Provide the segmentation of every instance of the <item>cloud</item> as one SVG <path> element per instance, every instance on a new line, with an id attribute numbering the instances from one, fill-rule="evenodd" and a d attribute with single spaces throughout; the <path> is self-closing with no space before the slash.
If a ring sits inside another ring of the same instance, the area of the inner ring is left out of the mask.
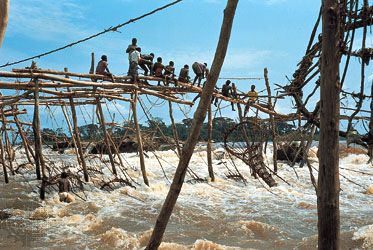
<path id="1" fill-rule="evenodd" d="M 47 41 L 53 41 L 65 38 L 80 36 L 85 34 L 83 27 L 77 23 L 84 19 L 84 12 L 83 8 L 72 0 L 47 1 L 41 0 L 36 0 L 32 1 L 26 0 L 12 0 L 10 6 L 9 27 L 8 31 L 10 36 L 15 35 L 20 35 Z"/>

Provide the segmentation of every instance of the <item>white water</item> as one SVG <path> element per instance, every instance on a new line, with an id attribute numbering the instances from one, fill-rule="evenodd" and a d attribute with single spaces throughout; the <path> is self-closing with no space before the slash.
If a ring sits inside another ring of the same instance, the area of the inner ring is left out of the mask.
<path id="1" fill-rule="evenodd" d="M 291 169 L 287 164 L 279 163 L 279 175 L 291 184 L 289 186 L 275 176 L 279 186 L 268 190 L 264 183 L 251 177 L 248 167 L 236 158 L 235 163 L 240 171 L 248 181 L 247 185 L 227 178 L 227 169 L 223 164 L 217 165 L 221 160 L 214 159 L 213 164 L 217 182 L 199 183 L 185 183 L 166 232 L 162 249 L 312 249 L 316 247 L 317 220 L 316 195 L 310 180 L 308 167 Z M 149 152 L 146 163 L 150 187 L 143 185 L 137 154 L 121 154 L 129 164 L 129 174 L 140 184 L 136 188 L 122 187 L 109 193 L 98 189 L 89 184 L 85 186 L 88 198 L 86 202 L 78 199 L 72 204 L 59 203 L 57 193 L 48 194 L 46 201 L 41 203 L 38 199 L 38 194 L 31 192 L 38 182 L 33 180 L 35 176 L 27 173 L 23 176 L 11 177 L 11 183 L 7 185 L 1 182 L 1 201 L 0 209 L 4 209 L 14 215 L 10 219 L 0 222 L 0 248 L 35 248 L 39 247 L 46 248 L 106 249 L 110 248 L 127 249 L 142 249 L 146 244 L 169 187 L 169 183 L 166 179 L 153 153 Z M 350 155 L 340 160 L 340 166 L 349 170 L 341 170 L 341 174 L 362 186 L 357 186 L 341 176 L 341 189 L 340 201 L 343 249 L 373 249 L 373 195 L 367 193 L 369 186 L 373 184 L 373 176 L 351 171 L 355 170 L 373 174 L 373 166 L 366 163 L 369 158 L 365 155 Z M 161 160 L 167 177 L 171 180 L 179 160 L 173 151 L 155 152 Z M 201 148 L 195 152 L 189 167 L 202 178 L 208 177 L 205 151 Z M 65 156 L 52 155 L 49 159 L 61 164 L 75 164 L 75 155 Z M 271 152 L 268 150 L 266 159 L 270 167 L 272 162 Z M 19 163 L 25 160 L 20 150 L 16 155 Z M 224 159 L 230 169 L 234 169 L 229 159 Z M 312 159 L 315 169 L 318 164 L 314 154 Z M 110 171 L 102 165 L 105 174 L 110 175 Z M 215 157 L 223 149 L 218 148 Z M 186 180 L 192 179 L 188 174 Z M 314 174 L 317 179 L 317 173 L 314 169 Z"/>

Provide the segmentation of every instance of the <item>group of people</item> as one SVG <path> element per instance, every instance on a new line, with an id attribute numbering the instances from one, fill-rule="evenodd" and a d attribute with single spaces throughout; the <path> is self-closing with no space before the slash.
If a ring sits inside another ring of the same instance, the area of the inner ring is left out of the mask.
<path id="1" fill-rule="evenodd" d="M 131 76 L 133 82 L 137 82 L 139 73 L 138 72 L 139 67 L 143 70 L 145 76 L 149 75 L 165 79 L 165 85 L 168 85 L 171 80 L 176 84 L 177 81 L 186 83 L 190 83 L 189 69 L 189 65 L 186 64 L 180 71 L 178 78 L 176 79 L 175 69 L 174 62 L 170 61 L 166 67 L 163 63 L 162 57 L 157 57 L 156 62 L 153 62 L 155 58 L 154 53 L 147 54 L 143 54 L 141 48 L 137 44 L 137 39 L 133 38 L 131 44 L 127 47 L 126 52 L 128 55 L 129 67 L 128 72 L 128 76 Z M 209 73 L 209 69 L 207 67 L 207 63 L 193 62 L 192 69 L 195 74 L 193 85 L 197 83 L 199 87 L 200 86 L 202 79 L 206 78 Z M 107 76 L 114 82 L 114 78 L 108 67 L 108 57 L 102 54 L 101 59 L 97 65 L 95 73 L 101 75 Z M 160 80 L 157 84 L 160 85 Z"/>
<path id="2" fill-rule="evenodd" d="M 231 81 L 229 80 L 227 80 L 225 84 L 222 86 L 221 90 L 221 94 L 226 97 L 233 98 L 237 98 L 238 96 L 237 91 L 234 84 L 231 85 Z M 245 96 L 246 97 L 248 97 L 248 101 L 245 107 L 244 114 L 245 117 L 248 112 L 250 107 L 250 106 L 256 102 L 257 102 L 258 98 L 258 92 L 256 91 L 256 87 L 255 85 L 251 85 L 251 89 L 250 90 Z M 216 107 L 218 103 L 218 99 L 216 97 L 215 100 L 214 104 Z M 234 104 L 235 103 L 231 102 L 232 110 L 233 111 L 235 111 Z M 212 103 L 214 100 L 213 98 Z"/>
<path id="3" fill-rule="evenodd" d="M 139 67 L 143 70 L 145 76 L 149 75 L 164 79 L 164 83 L 167 87 L 170 81 L 174 82 L 176 86 L 177 82 L 190 83 L 191 79 L 189 75 L 189 65 L 184 65 L 179 74 L 178 78 L 176 79 L 174 62 L 171 61 L 165 66 L 161 57 L 157 57 L 156 62 L 152 63 L 155 57 L 154 53 L 147 54 L 143 54 L 141 49 L 137 44 L 137 39 L 133 38 L 131 44 L 127 46 L 126 52 L 128 56 L 129 63 L 128 76 L 131 76 L 133 82 L 137 82 L 139 74 L 138 71 Z M 207 63 L 194 62 L 192 65 L 192 69 L 195 75 L 192 84 L 200 87 L 203 79 L 207 78 L 209 71 Z M 108 65 L 108 59 L 106 55 L 103 55 L 96 68 L 96 74 L 107 76 L 114 82 L 114 78 L 109 70 Z M 230 79 L 221 87 L 221 94 L 226 97 L 237 98 L 237 94 L 236 90 L 232 88 Z M 244 113 L 245 117 L 249 109 L 250 105 L 256 102 L 258 98 L 258 94 L 255 89 L 255 85 L 251 85 L 251 90 L 247 93 L 248 101 Z M 218 100 L 216 97 L 212 102 L 217 106 Z M 193 101 L 194 103 L 201 95 L 197 95 Z M 234 103 L 231 103 L 232 107 L 232 111 L 235 111 Z M 160 85 L 160 81 L 158 81 L 158 86 Z"/>

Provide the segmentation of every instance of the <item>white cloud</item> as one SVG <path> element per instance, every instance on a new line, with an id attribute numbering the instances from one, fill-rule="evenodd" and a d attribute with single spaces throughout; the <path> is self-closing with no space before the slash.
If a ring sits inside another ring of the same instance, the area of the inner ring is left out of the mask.
<path id="1" fill-rule="evenodd" d="M 72 0 L 64 0 L 52 1 L 36 0 L 32 1 L 26 0 L 15 0 L 11 2 L 9 20 L 9 30 L 8 28 L 9 35 L 21 35 L 41 40 L 54 41 L 63 38 L 80 36 L 84 34 L 83 27 L 76 24 L 78 20 L 84 19 L 84 12 L 82 7 L 77 4 Z"/>

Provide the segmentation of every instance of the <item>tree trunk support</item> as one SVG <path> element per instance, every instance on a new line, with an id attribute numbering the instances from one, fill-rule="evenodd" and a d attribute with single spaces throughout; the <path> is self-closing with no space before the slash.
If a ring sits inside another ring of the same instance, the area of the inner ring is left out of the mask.
<path id="1" fill-rule="evenodd" d="M 181 190 L 189 163 L 200 134 L 200 130 L 205 119 L 208 105 L 211 103 L 211 98 L 225 58 L 228 46 L 236 8 L 239 0 L 228 0 L 227 6 L 224 12 L 224 18 L 216 51 L 210 73 L 207 78 L 207 81 L 203 90 L 199 104 L 195 113 L 191 129 L 188 138 L 183 147 L 179 163 L 175 173 L 173 181 L 165 201 L 158 217 L 149 242 L 146 248 L 148 250 L 156 250 L 160 245 L 168 222 Z"/>
<path id="2" fill-rule="evenodd" d="M 322 21 L 322 51 L 320 59 L 321 72 L 320 81 L 320 126 L 319 159 L 318 190 L 317 196 L 318 210 L 318 248 L 322 250 L 340 249 L 340 225 L 339 202 L 340 183 L 339 178 L 339 129 L 340 95 L 339 69 L 340 57 L 340 49 L 339 47 L 341 39 L 339 5 L 337 0 L 323 0 Z"/>

